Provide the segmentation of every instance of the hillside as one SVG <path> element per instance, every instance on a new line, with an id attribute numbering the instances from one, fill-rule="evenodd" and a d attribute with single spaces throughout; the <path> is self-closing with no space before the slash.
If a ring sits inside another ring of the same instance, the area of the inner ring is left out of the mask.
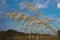
<path id="1" fill-rule="evenodd" d="M 29 39 L 29 34 L 21 33 L 23 32 L 18 32 L 14 30 L 9 30 L 5 32 L 3 31 L 0 32 L 0 40 L 33 40 L 37 40 L 36 35 L 37 37 L 37 34 L 33 34 L 33 32 L 31 38 Z M 39 38 L 37 39 L 42 40 L 58 40 L 58 37 L 57 36 L 53 36 L 48 34 L 39 34 Z"/>

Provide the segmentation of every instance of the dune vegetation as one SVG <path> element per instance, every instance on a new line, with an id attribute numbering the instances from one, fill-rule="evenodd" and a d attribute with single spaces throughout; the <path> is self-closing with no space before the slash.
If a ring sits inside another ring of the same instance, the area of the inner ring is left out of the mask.
<path id="1" fill-rule="evenodd" d="M 31 37 L 30 39 L 29 38 L 29 34 L 20 32 L 18 32 L 14 30 L 9 30 L 7 31 L 0 31 L 0 40 L 31 40 L 37 40 L 36 35 L 37 37 L 37 34 L 33 34 L 32 32 Z M 38 36 L 38 40 L 59 40 L 60 35 L 60 31 L 58 31 L 58 36 L 53 36 L 49 34 L 38 34 L 39 38 Z"/>

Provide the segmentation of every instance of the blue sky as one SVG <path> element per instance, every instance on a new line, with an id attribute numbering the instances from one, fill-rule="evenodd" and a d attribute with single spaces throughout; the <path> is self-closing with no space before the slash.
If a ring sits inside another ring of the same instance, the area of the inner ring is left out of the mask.
<path id="1" fill-rule="evenodd" d="M 35 13 L 30 11 L 26 8 L 25 4 L 26 0 L 0 0 L 0 31 L 4 30 L 4 31 L 9 29 L 13 29 L 19 31 L 23 31 L 19 29 L 20 27 L 19 28 L 20 24 L 17 25 L 12 19 L 6 17 L 2 17 L 3 15 L 8 13 L 11 12 L 22 12 L 26 13 L 30 15 L 33 15 Z M 46 15 L 52 19 L 53 19 L 56 24 L 56 26 L 57 24 L 60 29 L 60 0 L 27 0 L 30 2 L 34 5 Z M 44 29 L 42 33 L 45 33 L 49 31 L 43 32 L 46 30 Z M 54 27 L 53 29 L 55 30 Z"/>

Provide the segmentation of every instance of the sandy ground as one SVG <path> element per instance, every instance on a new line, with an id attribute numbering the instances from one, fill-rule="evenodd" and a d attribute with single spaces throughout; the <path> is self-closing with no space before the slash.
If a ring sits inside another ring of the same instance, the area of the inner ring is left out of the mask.
<path id="1" fill-rule="evenodd" d="M 56 37 L 46 36 L 39 36 L 38 39 L 37 38 L 36 36 L 30 38 L 28 37 L 20 37 L 12 38 L 8 39 L 8 38 L 5 40 L 55 40 L 59 40 L 58 37 L 54 36 Z"/>

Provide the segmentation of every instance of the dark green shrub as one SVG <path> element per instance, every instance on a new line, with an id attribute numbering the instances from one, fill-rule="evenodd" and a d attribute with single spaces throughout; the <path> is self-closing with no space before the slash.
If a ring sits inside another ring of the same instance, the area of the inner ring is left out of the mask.
<path id="1" fill-rule="evenodd" d="M 60 40 L 60 29 L 57 33 Z"/>

